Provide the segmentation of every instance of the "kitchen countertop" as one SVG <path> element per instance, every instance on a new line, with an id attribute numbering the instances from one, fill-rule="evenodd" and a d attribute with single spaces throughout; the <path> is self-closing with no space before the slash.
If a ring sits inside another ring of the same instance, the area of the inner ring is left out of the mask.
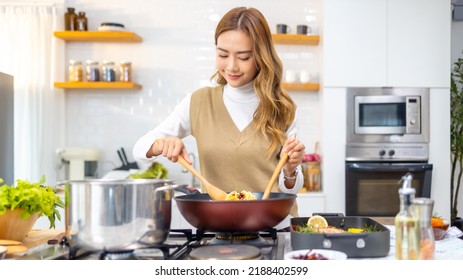
<path id="1" fill-rule="evenodd" d="M 452 227 L 447 231 L 447 236 L 443 239 L 435 242 L 435 260 L 463 260 L 463 240 L 461 239 L 463 236 L 463 232 L 456 227 Z M 395 260 L 395 227 L 392 225 L 394 218 L 375 218 L 373 219 L 385 225 L 389 229 L 391 233 L 390 242 L 390 250 L 387 256 L 378 258 L 348 258 L 351 260 L 364 260 L 368 259 L 373 260 Z M 291 246 L 290 232 L 284 234 L 286 238 L 285 254 L 293 250 Z"/>
<path id="2" fill-rule="evenodd" d="M 463 239 L 462 241 L 463 232 L 456 227 L 452 227 L 447 231 L 447 236 L 443 239 L 435 242 L 435 259 L 440 260 L 463 260 Z M 64 236 L 64 232 L 61 230 L 41 230 L 33 229 L 23 241 L 23 245 L 32 248 L 40 246 L 42 244 L 46 244 L 48 240 L 59 240 Z M 395 260 L 395 228 L 392 224 L 394 218 L 386 217 L 388 218 L 373 218 L 377 221 L 388 227 L 391 233 L 390 242 L 390 250 L 387 256 L 379 258 L 369 258 L 367 259 L 383 260 Z M 285 239 L 285 245 L 284 252 L 286 253 L 292 251 L 291 242 L 291 236 L 290 232 L 281 232 L 278 234 L 283 234 Z M 366 259 L 367 258 L 359 258 L 358 260 Z"/>

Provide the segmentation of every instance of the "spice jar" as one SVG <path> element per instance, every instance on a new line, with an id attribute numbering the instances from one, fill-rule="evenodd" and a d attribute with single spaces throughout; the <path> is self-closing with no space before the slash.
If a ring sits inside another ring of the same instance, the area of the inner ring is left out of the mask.
<path id="1" fill-rule="evenodd" d="M 114 62 L 110 61 L 103 61 L 102 68 L 102 81 L 109 82 L 115 82 L 116 80 L 116 73 L 115 66 Z"/>
<path id="2" fill-rule="evenodd" d="M 68 6 L 67 11 L 64 16 L 65 18 L 65 30 L 67 30 L 71 31 L 76 30 L 77 15 L 75 13 L 75 8 L 69 7 Z"/>
<path id="3" fill-rule="evenodd" d="M 86 78 L 88 82 L 92 82 L 99 81 L 100 79 L 100 74 L 99 63 L 96 61 L 91 60 L 87 60 L 86 63 Z"/>
<path id="4" fill-rule="evenodd" d="M 304 180 L 304 184 L 303 188 L 310 192 L 315 191 L 320 191 L 321 189 L 321 181 L 320 162 L 304 162 L 303 164 Z"/>
<path id="5" fill-rule="evenodd" d="M 85 17 L 85 12 L 79 12 L 77 17 L 76 20 L 76 30 L 81 31 L 87 31 L 88 29 L 88 21 L 86 15 Z"/>
<path id="6" fill-rule="evenodd" d="M 120 81 L 123 82 L 131 82 L 132 78 L 131 76 L 132 74 L 131 62 L 123 61 L 121 61 L 120 64 Z"/>
<path id="7" fill-rule="evenodd" d="M 82 82 L 83 80 L 83 69 L 82 62 L 80 61 L 74 60 L 70 60 L 69 65 L 69 81 L 72 82 Z"/>

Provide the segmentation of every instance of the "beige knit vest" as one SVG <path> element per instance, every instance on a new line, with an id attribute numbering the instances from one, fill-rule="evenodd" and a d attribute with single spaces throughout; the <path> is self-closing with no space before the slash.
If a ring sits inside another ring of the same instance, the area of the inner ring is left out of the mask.
<path id="1" fill-rule="evenodd" d="M 278 161 L 276 152 L 269 159 L 266 155 L 266 150 L 269 142 L 264 137 L 256 128 L 254 121 L 249 124 L 243 131 L 239 131 L 229 114 L 223 101 L 223 86 L 201 88 L 192 94 L 190 106 L 191 134 L 196 138 L 201 174 L 212 184 L 227 192 L 247 190 L 253 192 L 264 192 Z M 296 202 L 290 214 L 297 218 L 297 207 Z M 273 187 L 271 192 L 281 192 L 276 182 Z"/>

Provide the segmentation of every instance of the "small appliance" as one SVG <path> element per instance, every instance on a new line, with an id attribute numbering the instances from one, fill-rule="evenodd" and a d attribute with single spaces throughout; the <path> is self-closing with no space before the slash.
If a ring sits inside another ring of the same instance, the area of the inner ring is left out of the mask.
<path id="1" fill-rule="evenodd" d="M 66 180 L 80 180 L 87 179 L 96 178 L 97 164 L 98 160 L 100 156 L 100 152 L 97 148 L 91 147 L 66 147 L 57 151 L 58 155 L 61 159 L 61 162 L 66 165 Z"/>

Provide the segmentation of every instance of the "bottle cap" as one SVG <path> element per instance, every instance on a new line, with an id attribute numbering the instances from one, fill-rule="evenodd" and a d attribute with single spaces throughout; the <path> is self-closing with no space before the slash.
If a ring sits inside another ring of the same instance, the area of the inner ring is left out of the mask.
<path id="1" fill-rule="evenodd" d="M 409 195 L 414 194 L 415 194 L 416 190 L 412 187 L 412 183 L 413 177 L 411 173 L 407 173 L 402 177 L 400 182 L 402 182 L 402 188 L 401 188 L 398 190 L 399 194 Z"/>

